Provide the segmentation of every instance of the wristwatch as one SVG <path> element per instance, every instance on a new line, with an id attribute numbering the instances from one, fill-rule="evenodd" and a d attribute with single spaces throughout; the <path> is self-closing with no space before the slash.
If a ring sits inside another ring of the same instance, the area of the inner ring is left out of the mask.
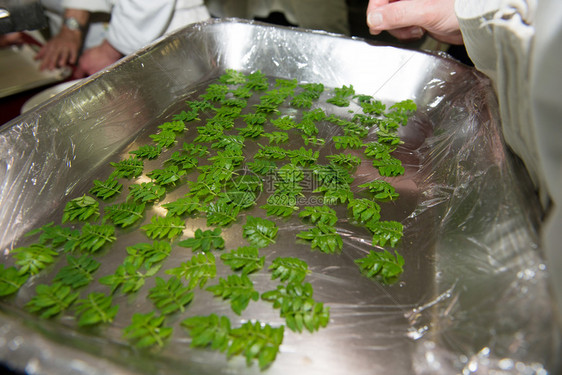
<path id="1" fill-rule="evenodd" d="M 64 18 L 63 22 L 66 27 L 71 30 L 78 30 L 82 32 L 83 34 L 85 31 L 85 26 L 83 26 L 79 23 L 77 19 L 73 17 L 67 17 L 69 18 Z"/>

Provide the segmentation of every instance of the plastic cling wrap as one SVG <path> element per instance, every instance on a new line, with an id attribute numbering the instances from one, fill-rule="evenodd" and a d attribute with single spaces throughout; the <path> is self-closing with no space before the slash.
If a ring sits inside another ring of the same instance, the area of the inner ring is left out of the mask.
<path id="1" fill-rule="evenodd" d="M 276 288 L 266 267 L 278 256 L 303 258 L 312 270 L 306 279 L 314 286 L 314 299 L 331 308 L 329 325 L 313 333 L 286 331 L 276 361 L 262 373 L 256 364 L 248 367 L 243 356 L 228 358 L 219 351 L 190 348 L 190 338 L 179 325 L 183 317 L 213 313 L 229 316 L 234 326 L 256 319 L 276 327 L 284 323 L 278 312 L 264 301 L 252 301 L 240 316 L 232 312 L 230 305 L 205 290 L 195 290 L 194 302 L 182 317 L 170 318 L 175 331 L 164 349 L 144 351 L 133 348 L 121 335 L 134 313 L 154 310 L 147 295 L 155 280 L 150 280 L 136 295 L 115 294 L 120 309 L 114 323 L 96 330 L 78 328 L 73 314 L 64 313 L 53 319 L 43 319 L 22 307 L 32 298 L 36 285 L 50 280 L 64 262 L 55 263 L 49 272 L 32 277 L 16 295 L 0 300 L 0 359 L 7 364 L 30 373 L 65 374 L 290 374 L 364 374 L 537 373 L 556 372 L 559 350 L 547 281 L 548 270 L 542 259 L 537 231 L 541 214 L 529 180 L 502 141 L 495 97 L 488 80 L 477 72 L 446 57 L 378 45 L 339 36 L 236 20 L 219 20 L 190 26 L 157 42 L 75 86 L 0 129 L 0 245 L 3 265 L 13 265 L 12 249 L 31 243 L 25 233 L 53 221 L 60 221 L 66 202 L 87 193 L 94 179 L 104 180 L 111 173 L 110 164 L 128 158 L 129 152 L 149 143 L 158 126 L 186 107 L 185 100 L 194 100 L 209 83 L 215 82 L 228 68 L 247 73 L 259 70 L 269 78 L 297 79 L 300 83 L 321 83 L 328 89 L 352 84 L 357 93 L 368 95 L 389 104 L 412 98 L 419 109 L 399 133 L 404 143 L 394 153 L 405 168 L 405 175 L 391 179 L 401 198 L 383 205 L 384 219 L 401 221 L 405 235 L 395 248 L 405 259 L 404 271 L 398 282 L 387 286 L 361 276 L 354 260 L 370 251 L 372 235 L 346 220 L 344 205 L 336 229 L 343 239 L 342 254 L 324 254 L 294 240 L 297 233 L 310 227 L 295 215 L 285 220 L 271 218 L 279 227 L 276 243 L 264 249 L 266 268 L 249 276 L 259 293 Z M 137 227 L 119 232 L 116 241 L 98 257 L 101 262 L 96 279 L 113 273 L 126 255 L 124 248 L 149 239 Z M 223 230 L 227 250 L 246 244 L 240 230 L 249 215 L 264 217 L 264 194 L 255 207 L 240 214 L 239 220 Z M 326 121 L 318 130 L 327 143 L 319 148 L 321 160 L 336 152 L 332 138 L 339 132 Z M 352 191 L 360 197 L 360 185 L 378 177 L 362 163 L 355 171 Z M 192 250 L 175 246 L 166 264 L 168 269 L 186 261 Z M 206 220 L 187 219 L 183 237 L 190 237 Z M 324 111 L 347 117 L 348 110 L 322 105 Z M 181 196 L 180 187 L 164 197 L 164 204 Z M 304 140 L 291 137 L 286 148 L 298 148 Z M 217 266 L 217 278 L 227 276 L 231 270 Z M 190 124 L 185 140 L 193 141 L 195 127 Z M 88 291 L 105 291 L 105 286 L 94 282 Z M 158 211 L 156 204 L 144 218 L 143 225 Z"/>

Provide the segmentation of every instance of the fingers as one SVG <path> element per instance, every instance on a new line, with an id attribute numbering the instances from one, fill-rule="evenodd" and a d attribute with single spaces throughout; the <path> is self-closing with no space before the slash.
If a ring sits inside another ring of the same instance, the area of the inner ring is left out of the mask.
<path id="1" fill-rule="evenodd" d="M 376 7 L 368 8 L 367 17 L 367 24 L 371 33 L 375 35 L 384 30 L 393 30 L 407 28 L 414 26 L 423 26 L 425 22 L 425 12 L 422 5 L 424 3 L 420 1 L 397 1 Z M 410 34 L 413 29 L 405 33 Z M 398 32 L 400 35 L 404 32 Z M 419 33 L 419 31 L 413 33 Z"/>

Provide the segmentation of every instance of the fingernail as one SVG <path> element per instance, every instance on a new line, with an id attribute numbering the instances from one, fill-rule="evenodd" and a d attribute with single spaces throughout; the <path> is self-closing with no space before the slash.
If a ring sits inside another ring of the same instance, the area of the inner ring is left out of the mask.
<path id="1" fill-rule="evenodd" d="M 422 28 L 420 27 L 415 27 L 417 28 L 413 28 L 411 32 L 413 37 L 419 37 L 423 36 L 424 32 Z"/>
<path id="2" fill-rule="evenodd" d="M 383 18 L 381 13 L 377 12 L 372 12 L 368 14 L 367 21 L 369 27 L 377 27 L 383 24 Z"/>

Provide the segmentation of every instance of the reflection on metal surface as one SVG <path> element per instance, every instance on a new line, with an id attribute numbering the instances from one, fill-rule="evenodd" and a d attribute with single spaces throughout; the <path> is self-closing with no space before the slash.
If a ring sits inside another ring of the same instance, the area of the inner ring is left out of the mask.
<path id="1" fill-rule="evenodd" d="M 10 12 L 8 10 L 1 8 L 0 9 L 0 19 L 5 18 L 11 17 L 10 16 Z"/>
<path id="2" fill-rule="evenodd" d="M 387 103 L 413 98 L 419 106 L 418 114 L 400 131 L 405 143 L 396 153 L 406 168 L 406 175 L 394 180 L 402 199 L 386 204 L 382 211 L 391 219 L 400 220 L 407 230 L 398 250 L 406 259 L 405 271 L 399 283 L 385 287 L 360 276 L 353 261 L 370 250 L 369 233 L 343 219 L 337 229 L 345 239 L 342 255 L 326 255 L 295 241 L 294 234 L 305 227 L 297 217 L 281 223 L 277 243 L 264 251 L 267 263 L 280 255 L 301 257 L 309 263 L 316 299 L 331 307 L 331 323 L 315 334 L 287 332 L 278 358 L 267 374 L 434 374 L 500 370 L 518 362 L 513 371 L 552 368 L 558 356 L 557 334 L 553 327 L 544 264 L 538 252 L 537 211 L 528 180 L 513 165 L 501 137 L 495 98 L 488 81 L 474 70 L 444 57 L 367 43 L 343 37 L 234 20 L 219 20 L 187 27 L 94 76 L 0 129 L 0 247 L 2 251 L 24 244 L 26 231 L 60 218 L 65 202 L 88 191 L 94 179 L 107 179 L 109 163 L 129 157 L 128 152 L 148 142 L 159 125 L 184 108 L 184 100 L 196 98 L 204 87 L 229 68 L 250 72 L 259 69 L 269 77 L 295 78 L 301 82 L 319 82 L 330 88 L 352 84 L 357 92 L 374 95 Z M 134 312 L 151 310 L 146 287 L 134 297 L 115 295 L 121 307 L 115 325 L 102 333 L 78 331 L 71 316 L 49 322 L 28 314 L 21 307 L 31 296 L 35 285 L 45 280 L 40 276 L 14 298 L 0 301 L 0 330 L 5 327 L 4 342 L 18 342 L 17 349 L 0 344 L 0 358 L 23 370 L 30 362 L 37 372 L 63 374 L 259 374 L 257 367 L 247 368 L 242 357 L 228 360 L 220 353 L 192 349 L 177 320 L 173 339 L 163 352 L 142 354 L 122 344 L 121 330 Z M 279 325 L 284 321 L 263 301 L 251 303 L 242 316 L 233 315 L 228 305 L 202 290 L 195 290 L 197 303 L 189 307 L 189 316 L 213 312 L 230 316 L 236 324 L 253 318 Z M 137 229 L 123 232 L 112 249 L 105 254 L 98 275 L 110 275 L 123 260 L 126 247 L 147 240 Z M 245 243 L 240 232 L 246 216 L 224 231 L 228 250 Z M 275 285 L 266 271 L 251 276 L 257 291 L 263 292 Z M 355 172 L 354 193 L 363 194 L 356 186 L 373 179 L 372 169 L 362 166 Z M 177 247 L 167 261 L 169 265 L 179 265 L 190 256 L 191 250 Z M 205 224 L 204 218 L 187 220 L 186 237 Z M 337 132 L 327 124 L 319 130 L 328 140 Z M 164 204 L 177 198 L 186 191 L 178 188 L 167 195 Z M 320 153 L 326 156 L 336 151 L 329 141 Z M 157 205 L 145 217 L 165 212 Z M 80 361 L 85 367 L 71 368 L 71 360 Z M 222 277 L 230 271 L 221 265 L 217 273 Z M 147 169 L 160 167 L 159 161 L 150 161 Z M 345 207 L 338 207 L 339 217 L 346 218 Z M 7 264 L 14 260 L 2 254 L 1 262 Z M 260 195 L 257 207 L 267 198 Z M 247 213 L 265 215 L 257 209 Z M 301 141 L 292 138 L 289 147 Z M 192 125 L 186 139 L 194 135 Z M 125 182 L 125 192 L 133 181 Z"/>

